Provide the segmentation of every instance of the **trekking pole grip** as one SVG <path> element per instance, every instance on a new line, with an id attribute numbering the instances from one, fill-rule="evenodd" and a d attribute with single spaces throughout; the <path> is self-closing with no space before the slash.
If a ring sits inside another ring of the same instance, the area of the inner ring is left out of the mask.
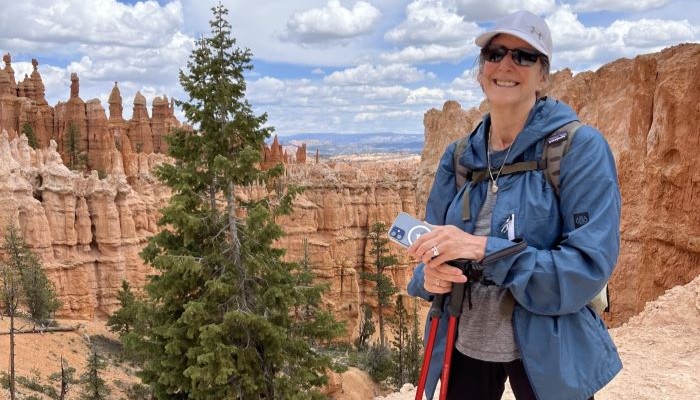
<path id="1" fill-rule="evenodd" d="M 431 320 L 432 318 L 441 319 L 443 312 L 443 307 L 445 298 L 445 294 L 435 294 L 428 314 Z"/>

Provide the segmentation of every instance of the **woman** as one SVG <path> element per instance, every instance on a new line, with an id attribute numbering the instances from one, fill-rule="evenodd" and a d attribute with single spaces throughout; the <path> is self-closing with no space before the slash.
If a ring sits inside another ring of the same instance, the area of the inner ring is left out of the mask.
<path id="1" fill-rule="evenodd" d="M 452 259 L 497 260 L 478 264 L 484 278 L 471 284 L 471 310 L 465 295 L 451 366 L 448 399 L 501 399 L 507 377 L 517 399 L 586 400 L 611 380 L 623 367 L 603 321 L 587 304 L 601 289 L 611 276 L 619 251 L 620 198 L 614 159 L 606 141 L 596 129 L 584 125 L 578 129 L 560 166 L 560 189 L 557 195 L 541 170 L 502 175 L 504 164 L 540 159 L 545 139 L 558 128 L 579 119 L 570 107 L 553 99 L 539 98 L 540 91 L 548 83 L 552 44 L 549 29 L 542 19 L 528 12 L 518 12 L 505 18 L 475 40 L 481 48 L 478 79 L 491 107 L 459 157 L 459 162 L 472 171 L 491 167 L 486 180 L 456 189 L 453 162 L 456 143 L 448 147 L 440 162 L 426 208 L 426 221 L 436 226 L 431 232 L 421 236 L 407 251 L 420 262 L 408 287 L 409 293 L 430 300 L 433 294 L 450 293 L 453 284 L 467 281 L 461 270 L 444 263 Z M 446 322 L 441 320 L 425 394 L 432 399 L 442 363 Z"/>

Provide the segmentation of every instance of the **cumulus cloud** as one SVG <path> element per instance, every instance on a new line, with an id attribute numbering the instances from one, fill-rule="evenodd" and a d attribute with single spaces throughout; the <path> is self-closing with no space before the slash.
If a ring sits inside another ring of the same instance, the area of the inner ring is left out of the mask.
<path id="1" fill-rule="evenodd" d="M 324 82 L 337 85 L 352 85 L 378 83 L 385 84 L 396 82 L 416 82 L 425 80 L 435 78 L 434 74 L 420 70 L 412 66 L 405 64 L 380 65 L 362 64 L 356 67 L 334 72 L 324 78 Z"/>
<path id="2" fill-rule="evenodd" d="M 346 39 L 370 33 L 381 16 L 381 12 L 370 3 L 363 1 L 356 2 L 351 9 L 343 7 L 339 0 L 329 0 L 326 6 L 322 8 L 315 8 L 293 14 L 287 22 L 287 30 L 281 38 L 307 44 L 320 43 L 342 39 Z"/>
<path id="3" fill-rule="evenodd" d="M 671 0 L 578 0 L 573 6 L 573 11 L 586 12 L 611 11 L 634 11 L 636 12 L 663 7 L 671 2 Z"/>
<path id="4" fill-rule="evenodd" d="M 482 0 L 455 0 L 457 11 L 468 21 L 482 21 L 493 20 L 518 10 L 527 10 L 539 15 L 546 14 L 552 12 L 556 9 L 556 4 L 555 0 L 490 0 L 486 1 Z"/>
<path id="5" fill-rule="evenodd" d="M 586 27 L 578 20 L 578 16 L 572 12 L 568 6 L 564 6 L 545 19 L 548 25 L 552 34 L 552 39 L 554 46 L 554 58 L 557 59 L 557 53 L 564 51 L 570 51 L 587 49 L 592 46 L 610 43 L 614 38 L 607 36 L 604 28 L 592 27 Z"/>
<path id="6" fill-rule="evenodd" d="M 676 43 L 698 39 L 700 31 L 700 29 L 692 25 L 686 20 L 678 21 L 674 21 L 655 19 L 643 19 L 636 21 L 615 21 L 607 31 L 613 32 L 620 37 L 625 46 L 631 46 L 641 49 L 656 49 Z"/>
<path id="7" fill-rule="evenodd" d="M 444 61 L 458 61 L 462 59 L 474 49 L 476 45 L 468 43 L 457 47 L 434 44 L 421 46 L 409 46 L 401 50 L 394 52 L 382 53 L 379 57 L 386 62 L 399 63 L 426 63 Z"/>
<path id="8" fill-rule="evenodd" d="M 81 85 L 80 96 L 85 100 L 96 98 L 102 100 L 104 105 L 115 80 L 119 81 L 125 107 L 125 117 L 129 115 L 130 110 L 128 101 L 138 89 L 150 100 L 149 94 L 183 95 L 177 80 L 177 70 L 185 65 L 187 57 L 193 46 L 193 39 L 179 31 L 184 22 L 182 6 L 178 0 L 162 5 L 154 1 L 144 1 L 131 5 L 114 0 L 96 0 L 87 4 L 79 0 L 34 0 L 14 3 L 12 7 L 6 7 L 0 15 L 0 48 L 14 55 L 16 71 L 23 68 L 30 58 L 38 58 L 40 71 L 45 85 L 47 100 L 51 105 L 68 98 L 71 72 L 77 72 Z"/>
<path id="9" fill-rule="evenodd" d="M 419 111 L 407 110 L 393 110 L 395 111 L 377 112 L 372 113 L 366 112 L 359 113 L 354 116 L 353 120 L 357 122 L 363 122 L 380 120 L 389 119 L 397 119 L 414 118 L 422 116 L 422 113 Z"/>
<path id="10" fill-rule="evenodd" d="M 456 14 L 453 9 L 449 9 L 441 0 L 418 0 L 409 4 L 406 9 L 406 18 L 403 22 L 386 33 L 384 37 L 389 41 L 402 44 L 420 45 L 425 44 L 459 44 L 471 41 L 481 29 L 475 22 L 465 22 L 463 17 Z"/>
<path id="11" fill-rule="evenodd" d="M 3 28 L 0 38 L 0 46 L 5 47 L 9 39 L 23 41 L 30 46 L 29 51 L 32 45 L 83 43 L 105 46 L 116 45 L 135 48 L 152 46 L 166 42 L 170 36 L 176 32 L 183 21 L 182 8 L 179 2 L 175 1 L 162 6 L 153 1 L 139 2 L 134 5 L 127 5 L 114 0 L 93 0 L 87 7 L 85 1 L 75 0 L 38 0 L 32 1 L 17 2 L 11 7 L 5 7 L 0 15 L 0 24 Z"/>
<path id="12" fill-rule="evenodd" d="M 607 27 L 586 27 L 578 20 L 578 16 L 572 11 L 571 7 L 565 5 L 546 19 L 552 31 L 554 46 L 553 63 L 555 67 L 588 65 L 590 69 L 617 58 L 634 56 L 638 54 L 654 52 L 674 43 L 697 41 L 700 37 L 700 28 L 684 20 L 643 19 L 635 21 L 627 20 L 617 20 Z"/>
<path id="13" fill-rule="evenodd" d="M 411 91 L 406 100 L 406 104 L 440 104 L 447 100 L 445 97 L 445 93 L 443 89 L 437 88 L 421 87 Z"/>

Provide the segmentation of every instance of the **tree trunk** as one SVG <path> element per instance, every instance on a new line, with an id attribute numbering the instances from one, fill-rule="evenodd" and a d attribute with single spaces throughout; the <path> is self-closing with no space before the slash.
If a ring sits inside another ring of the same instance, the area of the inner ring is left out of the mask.
<path id="1" fill-rule="evenodd" d="M 214 184 L 212 183 L 209 187 L 210 206 L 212 211 L 212 212 L 216 211 L 216 189 Z"/>
<path id="2" fill-rule="evenodd" d="M 10 399 L 15 400 L 15 369 L 14 360 L 15 356 L 14 351 L 14 315 L 16 308 L 15 310 L 11 310 L 10 317 L 10 378 Z"/>
<path id="3" fill-rule="evenodd" d="M 233 255 L 234 263 L 240 270 L 241 268 L 240 241 L 238 235 L 236 216 L 235 214 L 236 206 L 234 192 L 235 187 L 233 181 L 228 181 L 228 188 L 226 196 L 229 227 L 233 249 Z"/>
<path id="4" fill-rule="evenodd" d="M 23 329 L 19 329 L 15 330 L 11 328 L 11 332 L 0 332 L 0 335 L 11 335 L 11 342 L 13 339 L 14 334 L 28 334 L 37 333 L 42 334 L 46 332 L 68 332 L 75 331 L 79 329 L 80 325 L 74 326 L 68 326 L 46 327 L 38 328 L 35 326 L 31 328 Z"/>
<path id="5" fill-rule="evenodd" d="M 61 383 L 60 400 L 64 400 L 68 390 L 68 385 L 67 378 L 65 372 L 63 360 L 63 358 L 61 355 Z"/>
<path id="6" fill-rule="evenodd" d="M 382 348 L 385 348 L 385 336 L 384 323 L 383 310 L 383 306 L 381 300 L 378 303 L 378 316 L 380 332 L 380 343 Z"/>

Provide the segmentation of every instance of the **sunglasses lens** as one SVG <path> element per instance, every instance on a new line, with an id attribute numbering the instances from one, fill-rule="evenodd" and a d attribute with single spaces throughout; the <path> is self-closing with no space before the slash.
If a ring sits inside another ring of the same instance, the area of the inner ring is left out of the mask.
<path id="1" fill-rule="evenodd" d="M 512 56 L 514 61 L 517 65 L 524 66 L 529 66 L 534 65 L 537 61 L 540 55 L 517 49 L 512 51 Z"/>
<path id="2" fill-rule="evenodd" d="M 504 58 L 508 51 L 505 47 L 488 47 L 481 50 L 486 60 L 490 62 L 497 63 L 501 61 Z"/>
<path id="3" fill-rule="evenodd" d="M 509 49 L 503 46 L 490 46 L 482 49 L 482 54 L 484 59 L 489 62 L 500 63 L 510 50 L 514 64 L 521 66 L 531 66 L 535 64 L 540 56 L 539 54 L 519 49 Z"/>

